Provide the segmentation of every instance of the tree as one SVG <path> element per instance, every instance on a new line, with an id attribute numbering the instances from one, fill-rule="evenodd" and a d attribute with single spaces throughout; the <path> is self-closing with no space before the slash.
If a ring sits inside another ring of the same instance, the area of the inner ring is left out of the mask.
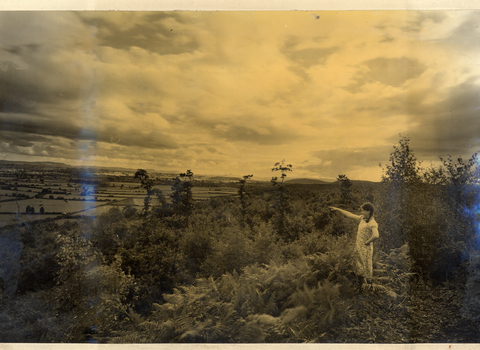
<path id="1" fill-rule="evenodd" d="M 189 215 L 193 207 L 193 195 L 192 191 L 193 185 L 193 173 L 190 169 L 186 171 L 188 172 L 179 174 L 180 175 L 175 178 L 175 182 L 171 188 L 174 191 L 171 195 L 172 201 L 173 211 L 179 214 Z"/>
<path id="2" fill-rule="evenodd" d="M 448 182 L 454 185 L 461 186 L 468 184 L 474 184 L 478 182 L 478 155 L 476 152 L 468 161 L 464 161 L 462 157 L 458 157 L 456 161 L 452 159 L 451 155 L 448 155 L 447 159 L 440 158 L 445 168 L 446 178 Z"/>
<path id="3" fill-rule="evenodd" d="M 278 183 L 280 186 L 279 187 L 283 186 L 284 179 L 287 177 L 286 172 L 290 171 L 294 171 L 292 169 L 292 165 L 290 164 L 285 164 L 285 160 L 284 158 L 281 162 L 277 162 L 271 170 L 274 171 L 280 171 L 281 173 L 281 179 L 280 184 L 278 181 L 278 177 L 272 177 L 271 181 L 275 187 Z"/>
<path id="4" fill-rule="evenodd" d="M 287 213 L 289 212 L 288 193 L 287 189 L 285 188 L 284 181 L 286 177 L 286 173 L 292 170 L 292 164 L 285 164 L 284 158 L 281 162 L 277 162 L 271 170 L 274 171 L 281 172 L 281 180 L 279 181 L 278 177 L 272 177 L 271 181 L 273 185 L 276 189 L 274 194 L 275 200 L 274 206 L 275 213 L 273 219 L 273 223 L 278 235 L 286 240 L 292 240 L 296 238 L 291 236 L 286 227 Z"/>
<path id="5" fill-rule="evenodd" d="M 102 253 L 93 242 L 81 236 L 80 231 L 75 231 L 67 236 L 61 236 L 58 240 L 60 248 L 56 253 L 56 260 L 59 267 L 55 280 L 56 284 L 55 290 L 55 302 L 60 313 L 73 312 L 75 316 L 75 324 L 67 335 L 67 340 L 73 342 L 85 342 L 85 331 L 90 331 L 93 327 L 99 333 L 109 334 L 115 324 L 119 323 L 123 319 L 129 321 L 127 295 L 128 291 L 133 287 L 134 278 L 123 271 L 121 267 L 122 259 L 120 255 L 115 255 L 112 262 L 108 263 Z"/>
<path id="6" fill-rule="evenodd" d="M 430 167 L 426 169 L 423 173 L 423 182 L 427 183 L 428 184 L 436 184 L 443 185 L 447 183 L 448 182 L 447 178 L 446 169 L 441 165 L 437 167 L 433 165 L 430 166 Z"/>
<path id="7" fill-rule="evenodd" d="M 242 210 L 241 209 L 242 218 L 242 222 L 241 224 L 243 228 L 245 225 L 246 210 L 249 205 L 246 200 L 245 195 L 246 194 L 245 189 L 246 184 L 249 179 L 253 177 L 253 175 L 244 175 L 242 179 L 239 180 L 240 186 L 238 190 L 238 194 L 240 195 L 241 206 Z"/>
<path id="8" fill-rule="evenodd" d="M 240 186 L 238 192 L 238 193 L 240 196 L 241 200 L 244 200 L 245 193 L 245 186 L 247 182 L 253 175 L 244 175 L 242 179 L 239 180 Z"/>
<path id="9" fill-rule="evenodd" d="M 352 189 L 353 184 L 350 180 L 345 174 L 340 174 L 337 179 L 340 183 L 340 188 L 343 196 L 345 200 L 349 203 L 355 202 L 355 199 L 352 192 L 353 188 Z"/>
<path id="10" fill-rule="evenodd" d="M 138 169 L 136 173 L 135 174 L 134 179 L 140 179 L 141 181 L 142 187 L 147 191 L 147 195 L 148 193 L 153 194 L 154 189 L 153 188 L 155 184 L 154 180 L 152 179 L 146 170 L 142 169 Z M 120 186 L 123 187 L 123 186 L 124 185 Z"/>
<path id="11" fill-rule="evenodd" d="M 150 208 L 152 197 L 156 192 L 157 191 L 153 188 L 154 186 L 154 182 L 150 177 L 147 171 L 143 169 L 138 169 L 136 173 L 135 174 L 134 179 L 140 179 L 141 181 L 142 187 L 147 191 L 147 195 L 144 200 L 144 214 L 146 215 Z"/>
<path id="12" fill-rule="evenodd" d="M 421 175 L 420 161 L 418 161 L 413 151 L 409 145 L 410 140 L 408 136 L 402 137 L 400 133 L 400 137 L 399 145 L 394 145 L 392 153 L 390 154 L 389 163 L 383 169 L 382 182 L 405 183 L 417 183 L 421 182 Z"/>

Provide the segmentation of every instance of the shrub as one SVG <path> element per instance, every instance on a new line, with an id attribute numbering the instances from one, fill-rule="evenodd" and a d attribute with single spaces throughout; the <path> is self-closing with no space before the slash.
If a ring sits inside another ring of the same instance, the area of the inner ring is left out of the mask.
<path id="1" fill-rule="evenodd" d="M 65 342 L 75 323 L 75 316 L 73 312 L 68 312 L 58 313 L 52 302 L 52 293 L 48 291 L 36 291 L 17 296 L 11 303 L 3 306 L 0 312 L 0 342 L 38 343 Z"/>
<path id="2" fill-rule="evenodd" d="M 480 254 L 476 253 L 470 258 L 468 270 L 469 272 L 469 277 L 466 284 L 465 289 L 465 295 L 463 304 L 461 309 L 461 313 L 464 318 L 475 320 L 480 320 L 480 290 L 478 287 L 480 284 Z"/>

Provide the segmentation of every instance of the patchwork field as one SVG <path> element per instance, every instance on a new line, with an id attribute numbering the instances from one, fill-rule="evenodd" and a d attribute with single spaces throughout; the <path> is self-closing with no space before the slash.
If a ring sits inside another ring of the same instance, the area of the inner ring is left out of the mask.
<path id="1" fill-rule="evenodd" d="M 72 184 L 66 181 L 57 181 L 53 180 L 33 183 L 19 180 L 14 182 L 9 181 L 10 185 L 0 190 L 0 227 L 15 224 L 15 214 L 19 212 L 23 221 L 28 222 L 51 218 L 57 218 L 61 216 L 77 215 L 96 216 L 109 210 L 114 206 L 121 207 L 132 205 L 139 208 L 143 206 L 146 193 L 139 183 L 125 182 L 112 182 L 100 186 Z M 195 200 L 206 200 L 213 197 L 237 195 L 237 188 L 225 186 L 221 187 L 193 187 L 192 193 Z M 168 200 L 172 192 L 171 185 L 155 185 L 156 189 L 160 190 Z M 27 207 L 33 208 L 34 212 L 27 214 Z M 155 198 L 151 204 L 157 204 Z"/>

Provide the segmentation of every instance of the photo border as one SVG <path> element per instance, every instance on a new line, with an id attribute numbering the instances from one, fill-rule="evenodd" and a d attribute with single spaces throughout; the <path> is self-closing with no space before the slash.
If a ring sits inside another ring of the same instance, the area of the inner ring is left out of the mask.
<path id="1" fill-rule="evenodd" d="M 280 11 L 305 11 L 309 10 L 334 11 L 342 11 L 359 10 L 363 11 L 392 10 L 480 10 L 480 2 L 476 0 L 464 0 L 460 1 L 448 0 L 429 1 L 367 0 L 360 1 L 344 0 L 285 0 L 267 1 L 246 0 L 240 1 L 222 0 L 79 0 L 4 0 L 0 5 L 0 11 L 265 11 L 269 10 Z M 103 344 L 67 344 L 68 350 L 87 349 L 148 350 L 185 350 L 189 349 L 200 350 L 232 349 L 236 350 L 267 349 L 285 350 L 290 349 L 330 349 L 334 350 L 349 349 L 371 350 L 376 349 L 403 349 L 441 350 L 460 349 L 465 350 L 480 349 L 480 344 L 449 344 L 445 343 L 425 344 L 342 344 L 321 343 L 317 344 L 153 344 L 121 344 L 117 345 Z M 47 349 L 63 349 L 66 344 L 38 344 L 0 343 L 0 350 Z"/>

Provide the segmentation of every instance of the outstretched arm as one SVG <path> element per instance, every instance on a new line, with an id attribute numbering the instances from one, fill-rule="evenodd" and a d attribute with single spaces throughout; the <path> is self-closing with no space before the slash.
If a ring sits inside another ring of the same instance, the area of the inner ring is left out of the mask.
<path id="1" fill-rule="evenodd" d="M 346 217 L 349 218 L 357 220 L 360 220 L 362 216 L 356 215 L 345 210 L 334 207 L 330 207 L 328 208 L 332 211 L 336 211 L 340 213 Z"/>

